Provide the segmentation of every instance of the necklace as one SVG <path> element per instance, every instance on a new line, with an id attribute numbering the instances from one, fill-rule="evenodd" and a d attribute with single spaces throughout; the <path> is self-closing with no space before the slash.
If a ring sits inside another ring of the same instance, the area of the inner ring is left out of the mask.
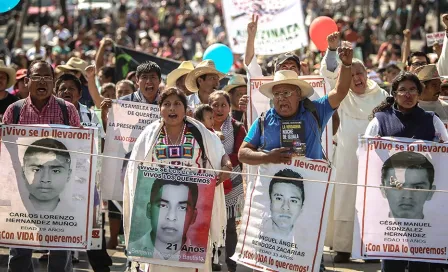
<path id="1" fill-rule="evenodd" d="M 176 145 L 176 143 L 180 143 L 180 141 L 183 137 L 185 128 L 185 122 L 184 125 L 176 141 L 177 142 L 172 141 L 166 129 L 166 127 L 164 128 L 165 132 L 166 135 L 168 140 L 168 144 L 172 143 L 170 144 L 172 145 Z"/>

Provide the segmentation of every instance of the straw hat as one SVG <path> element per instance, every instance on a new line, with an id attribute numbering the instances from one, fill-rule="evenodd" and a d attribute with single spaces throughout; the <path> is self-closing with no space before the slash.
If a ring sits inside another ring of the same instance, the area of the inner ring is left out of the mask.
<path id="1" fill-rule="evenodd" d="M 0 72 L 3 72 L 7 74 L 8 76 L 8 81 L 6 85 L 6 89 L 7 89 L 12 86 L 16 83 L 16 73 L 15 69 L 7 67 L 2 59 L 1 61 L 0 59 Z"/>
<path id="2" fill-rule="evenodd" d="M 259 90 L 262 94 L 271 99 L 273 98 L 272 88 L 277 85 L 282 84 L 289 84 L 297 86 L 301 89 L 301 97 L 310 97 L 314 92 L 312 86 L 308 83 L 298 78 L 296 72 L 289 70 L 280 70 L 275 73 L 273 81 L 262 85 Z"/>
<path id="3" fill-rule="evenodd" d="M 198 87 L 196 83 L 196 79 L 201 76 L 203 75 L 210 74 L 217 74 L 220 80 L 225 77 L 225 74 L 220 72 L 215 68 L 215 63 L 211 60 L 204 60 L 198 64 L 194 70 L 189 73 L 188 74 L 185 81 L 185 84 L 187 88 L 190 92 L 198 92 Z"/>
<path id="4" fill-rule="evenodd" d="M 230 92 L 232 89 L 243 86 L 247 86 L 247 84 L 243 76 L 239 74 L 236 74 L 232 76 L 228 82 L 228 83 L 223 89 L 223 91 L 228 92 Z"/>
<path id="5" fill-rule="evenodd" d="M 81 72 L 84 77 L 86 77 L 85 70 L 88 66 L 88 63 L 85 61 L 81 59 L 76 57 L 71 57 L 65 65 L 60 65 L 56 67 L 56 73 L 60 73 L 66 70 L 75 71 Z"/>
<path id="6" fill-rule="evenodd" d="M 438 72 L 437 68 L 435 64 L 429 64 L 431 65 L 427 65 L 420 67 L 417 71 L 417 76 L 421 82 L 429 81 L 435 79 L 440 79 L 440 76 Z"/>
<path id="7" fill-rule="evenodd" d="M 167 75 L 167 85 L 166 83 L 167 88 L 174 87 L 176 86 L 176 81 L 181 77 L 188 74 L 189 73 L 194 70 L 194 66 L 192 62 L 190 61 L 183 61 L 179 66 L 179 67 Z"/>

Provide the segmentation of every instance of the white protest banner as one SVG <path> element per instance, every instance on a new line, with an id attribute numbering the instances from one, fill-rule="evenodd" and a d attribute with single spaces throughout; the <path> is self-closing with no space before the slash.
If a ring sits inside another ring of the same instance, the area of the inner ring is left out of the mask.
<path id="1" fill-rule="evenodd" d="M 265 0 L 260 3 L 255 3 L 251 0 L 223 0 L 223 8 L 227 32 L 233 53 L 244 54 L 247 41 L 247 25 L 250 21 L 253 14 L 259 14 L 257 34 L 255 41 L 255 46 L 256 54 L 261 55 L 273 55 L 295 50 L 303 47 L 308 46 L 308 36 L 306 32 L 301 2 L 296 0 Z"/>
<path id="2" fill-rule="evenodd" d="M 235 253 L 232 259 L 250 268 L 263 271 L 300 271 L 315 272 L 319 270 L 321 260 L 333 185 L 326 182 L 330 181 L 332 170 L 326 162 L 321 160 L 294 159 L 290 165 L 280 164 L 259 165 L 259 171 L 260 175 L 246 195 L 246 201 L 241 228 Z M 312 182 L 305 180 L 317 180 L 325 182 Z"/>
<path id="3" fill-rule="evenodd" d="M 64 126 L 41 126 L 3 125 L 1 129 L 1 142 L 0 163 L 3 173 L 0 177 L 0 223 L 0 244 L 7 247 L 80 250 L 90 249 L 94 200 L 94 193 L 96 166 L 98 133 L 97 129 L 68 128 Z"/>
<path id="4" fill-rule="evenodd" d="M 200 173 L 194 170 L 183 169 L 175 165 L 168 167 L 148 166 L 140 165 L 138 170 L 137 181 L 133 203 L 129 240 L 127 248 L 127 256 L 132 260 L 162 265 L 203 269 L 207 257 L 208 241 L 216 183 L 214 175 L 207 173 Z"/>
<path id="5" fill-rule="evenodd" d="M 270 99 L 265 96 L 259 92 L 259 88 L 264 84 L 272 81 L 274 79 L 271 77 L 263 77 L 261 78 L 254 78 L 250 79 L 250 83 L 249 94 L 250 100 L 247 111 L 248 119 L 248 123 L 251 124 L 259 117 L 262 112 L 265 112 L 271 108 L 271 104 Z M 318 76 L 299 76 L 299 78 L 309 83 L 313 88 L 315 92 L 314 95 L 309 99 L 314 100 L 324 96 L 328 94 L 331 90 L 329 83 L 326 81 L 324 77 Z M 332 119 L 330 119 L 327 124 L 322 133 L 322 146 L 330 161 L 333 156 L 333 134 Z"/>
<path id="6" fill-rule="evenodd" d="M 448 236 L 448 211 L 447 194 L 442 192 L 435 192 L 431 190 L 448 190 L 446 179 L 448 172 L 446 165 L 448 158 L 448 145 L 412 139 L 400 138 L 360 138 L 358 150 L 359 157 L 358 184 L 362 185 L 357 188 L 356 208 L 352 257 L 366 259 L 392 259 L 422 262 L 435 262 L 446 263 L 448 256 L 447 252 Z M 376 186 L 385 186 L 394 188 L 380 188 Z"/>
<path id="7" fill-rule="evenodd" d="M 428 47 L 432 47 L 435 43 L 439 43 L 441 46 L 443 43 L 444 38 L 446 34 L 443 30 L 443 32 L 429 33 L 426 34 L 426 38 L 427 44 Z"/>
<path id="8" fill-rule="evenodd" d="M 148 124 L 152 123 L 156 119 L 160 118 L 159 107 L 156 105 L 118 100 L 114 102 L 109 112 L 106 137 L 103 155 L 123 158 L 129 158 L 133 147 L 138 137 Z M 102 162 L 101 189 L 103 199 L 122 201 L 123 196 L 123 180 L 127 164 L 127 160 L 104 158 Z"/>

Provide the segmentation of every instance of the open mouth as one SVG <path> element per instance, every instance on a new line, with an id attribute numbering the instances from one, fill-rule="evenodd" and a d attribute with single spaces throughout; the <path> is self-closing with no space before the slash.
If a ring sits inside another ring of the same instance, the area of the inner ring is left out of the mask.
<path id="1" fill-rule="evenodd" d="M 146 86 L 145 89 L 146 92 L 152 92 L 154 88 L 152 87 L 154 86 Z"/>
<path id="2" fill-rule="evenodd" d="M 72 96 L 68 94 L 66 96 L 65 94 L 62 98 L 67 101 L 71 101 L 72 100 Z"/>
<path id="3" fill-rule="evenodd" d="M 359 82 L 354 84 L 356 88 L 357 87 L 362 87 L 364 85 L 363 82 Z"/>
<path id="4" fill-rule="evenodd" d="M 167 116 L 171 119 L 175 119 L 179 116 L 176 114 L 170 114 Z"/>
<path id="5" fill-rule="evenodd" d="M 47 89 L 45 88 L 37 88 L 37 92 L 40 93 L 46 93 L 47 91 Z"/>
<path id="6" fill-rule="evenodd" d="M 223 117 L 225 115 L 221 113 L 217 113 L 216 116 L 219 117 Z"/>

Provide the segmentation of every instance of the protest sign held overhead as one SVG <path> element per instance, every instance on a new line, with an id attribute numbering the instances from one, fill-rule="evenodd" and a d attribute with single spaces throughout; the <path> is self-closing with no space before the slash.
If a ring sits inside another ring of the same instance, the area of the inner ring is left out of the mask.
<path id="1" fill-rule="evenodd" d="M 0 158 L 3 174 L 0 178 L 0 213 L 1 245 L 9 247 L 53 249 L 89 249 L 91 245 L 91 233 L 93 213 L 96 165 L 97 143 L 97 129 L 64 128 L 60 126 L 35 126 L 3 125 L 1 129 L 2 139 Z M 75 153 L 66 151 L 82 152 L 86 154 Z"/>
<path id="2" fill-rule="evenodd" d="M 304 20 L 301 2 L 294 0 L 286 0 L 282 1 L 276 0 L 266 0 L 259 4 L 253 2 L 248 0 L 223 0 L 223 6 L 226 26 L 231 48 L 234 53 L 240 54 L 244 54 L 247 40 L 247 32 L 246 25 L 252 15 L 255 14 L 259 15 L 259 21 L 258 32 L 255 42 L 256 54 L 261 55 L 272 55 L 295 50 L 304 47 L 308 45 L 308 36 L 305 30 Z"/>
<path id="3" fill-rule="evenodd" d="M 137 181 L 132 212 L 129 242 L 127 247 L 129 259 L 147 263 L 181 267 L 204 268 L 209 241 L 208 240 L 216 181 L 213 175 L 181 168 L 177 166 L 164 167 L 139 165 L 138 170 Z"/>
<path id="4" fill-rule="evenodd" d="M 432 47 L 433 45 L 437 43 L 442 45 L 443 43 L 444 38 L 446 34 L 444 33 L 446 32 L 438 32 L 434 33 L 427 33 L 426 36 L 426 42 L 428 47 Z"/>
<path id="5" fill-rule="evenodd" d="M 352 257 L 367 259 L 393 259 L 420 262 L 447 262 L 447 243 L 448 231 L 446 227 L 448 220 L 448 205 L 446 199 L 446 193 L 437 192 L 433 190 L 448 190 L 446 179 L 448 171 L 445 165 L 448 158 L 448 145 L 405 138 L 398 139 L 384 138 L 359 138 L 359 161 L 358 184 L 357 192 L 355 222 Z M 385 186 L 394 188 L 377 188 L 364 186 Z"/>
<path id="6" fill-rule="evenodd" d="M 159 107 L 155 105 L 124 101 L 119 100 L 114 102 L 108 116 L 107 133 L 105 141 L 104 155 L 129 159 L 134 144 L 138 137 L 147 125 L 160 117 L 159 111 Z M 116 200 L 121 201 L 123 196 L 123 178 L 126 170 L 127 160 L 104 158 L 102 162 L 101 190 L 103 199 Z"/>
<path id="7" fill-rule="evenodd" d="M 330 181 L 332 171 L 326 162 L 319 160 L 294 159 L 290 165 L 282 164 L 259 165 L 259 176 L 246 196 L 246 201 L 241 228 L 235 253 L 232 259 L 244 265 L 257 270 L 288 271 L 319 271 L 320 262 L 323 251 L 323 245 L 333 185 L 327 183 L 307 182 L 306 180 Z"/>

